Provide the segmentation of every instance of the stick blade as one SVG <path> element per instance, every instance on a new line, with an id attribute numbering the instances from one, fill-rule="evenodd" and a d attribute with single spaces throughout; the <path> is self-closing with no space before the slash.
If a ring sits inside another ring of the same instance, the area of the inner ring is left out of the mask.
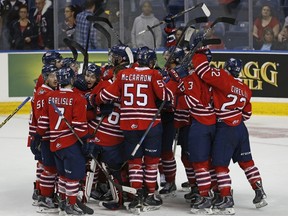
<path id="1" fill-rule="evenodd" d="M 219 17 L 211 24 L 211 28 L 212 27 L 218 23 L 221 22 L 229 24 L 234 25 L 236 21 L 236 19 L 229 17 Z"/>
<path id="2" fill-rule="evenodd" d="M 93 27 L 103 34 L 107 40 L 108 42 L 108 48 L 111 48 L 112 44 L 112 41 L 110 33 L 101 25 L 99 23 L 95 23 L 94 22 Z"/>
<path id="3" fill-rule="evenodd" d="M 210 17 L 211 13 L 206 4 L 204 2 L 201 8 L 206 17 Z"/>

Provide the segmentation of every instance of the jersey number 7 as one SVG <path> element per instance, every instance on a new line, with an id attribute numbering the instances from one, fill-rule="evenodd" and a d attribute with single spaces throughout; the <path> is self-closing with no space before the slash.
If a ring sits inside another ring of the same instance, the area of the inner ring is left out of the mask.
<path id="1" fill-rule="evenodd" d="M 57 130 L 58 130 L 62 120 L 63 119 L 62 116 L 59 116 L 56 124 L 54 129 Z M 59 110 L 62 114 L 63 115 L 64 115 L 65 109 L 66 108 L 58 108 Z"/>

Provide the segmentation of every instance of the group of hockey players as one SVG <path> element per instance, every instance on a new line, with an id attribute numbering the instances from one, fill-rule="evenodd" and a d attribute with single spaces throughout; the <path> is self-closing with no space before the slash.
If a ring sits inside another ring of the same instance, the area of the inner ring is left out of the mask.
<path id="1" fill-rule="evenodd" d="M 91 63 L 83 73 L 78 73 L 79 65 L 73 58 L 62 58 L 60 53 L 53 51 L 46 52 L 42 59 L 43 64 L 42 73 L 39 77 L 31 104 L 32 108 L 28 144 L 37 161 L 36 178 L 33 196 L 34 205 L 38 206 L 37 212 L 57 212 L 69 215 L 81 215 L 87 213 L 89 197 L 101 201 L 101 205 L 109 209 L 118 209 L 125 206 L 131 212 L 158 210 L 168 196 L 174 196 L 177 189 L 175 184 L 176 164 L 173 149 L 174 139 L 181 148 L 181 159 L 186 171 L 190 192 L 183 197 L 191 204 L 191 212 L 195 214 L 234 214 L 234 204 L 229 173 L 229 164 L 231 159 L 241 167 L 256 194 L 253 202 L 257 208 L 267 205 L 259 171 L 255 165 L 251 154 L 248 131 L 244 123 L 251 115 L 251 90 L 238 78 L 242 68 L 242 60 L 231 58 L 226 61 L 224 68 L 215 68 L 208 66 L 213 57 L 208 47 L 199 46 L 187 65 L 181 63 L 188 50 L 177 47 L 166 51 L 165 56 L 170 57 L 166 69 L 160 69 L 157 65 L 157 60 L 155 51 L 146 47 L 139 48 L 133 53 L 127 45 L 114 45 L 109 51 L 109 64 L 101 67 Z M 157 178 L 159 170 L 164 180 L 158 187 Z M 197 37 L 193 44 L 200 42 Z"/>

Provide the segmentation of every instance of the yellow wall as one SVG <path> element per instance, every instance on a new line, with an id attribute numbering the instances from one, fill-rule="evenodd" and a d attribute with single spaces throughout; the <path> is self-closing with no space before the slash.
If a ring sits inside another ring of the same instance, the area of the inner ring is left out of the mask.
<path id="1" fill-rule="evenodd" d="M 288 117 L 288 103 L 284 103 L 264 102 L 252 102 L 252 108 L 253 114 L 258 115 L 278 115 L 282 116 L 287 115 Z M 0 105 L 0 114 L 3 115 L 8 115 L 14 111 L 21 102 L 1 102 Z M 20 114 L 29 114 L 30 112 L 30 102 L 29 102 L 17 113 Z"/>

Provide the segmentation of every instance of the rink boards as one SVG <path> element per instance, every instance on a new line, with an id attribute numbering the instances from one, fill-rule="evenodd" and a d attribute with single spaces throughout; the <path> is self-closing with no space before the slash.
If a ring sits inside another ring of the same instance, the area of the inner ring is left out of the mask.
<path id="1" fill-rule="evenodd" d="M 288 53 L 282 52 L 263 52 L 223 51 L 212 51 L 214 55 L 211 65 L 219 68 L 223 67 L 226 59 L 232 57 L 237 58 L 241 58 L 243 62 L 243 69 L 240 76 L 253 92 L 252 105 L 253 103 L 253 114 L 266 115 L 288 115 L 288 66 L 287 61 L 288 57 Z M 44 52 L 31 52 L 27 53 L 0 53 L 1 72 L 0 87 L 0 114 L 6 114 L 10 113 L 24 100 L 26 96 L 32 95 L 34 86 L 42 68 L 41 58 Z M 101 65 L 107 63 L 107 51 L 101 52 L 93 52 L 89 53 L 89 61 Z M 22 114 L 28 114 L 30 111 L 30 104 L 28 103 L 18 112 Z M 164 61 L 162 57 L 162 52 L 158 52 L 158 62 L 160 66 L 164 65 Z M 62 52 L 64 57 L 71 57 L 71 52 Z M 80 53 L 78 62 L 82 63 L 83 59 Z"/>

